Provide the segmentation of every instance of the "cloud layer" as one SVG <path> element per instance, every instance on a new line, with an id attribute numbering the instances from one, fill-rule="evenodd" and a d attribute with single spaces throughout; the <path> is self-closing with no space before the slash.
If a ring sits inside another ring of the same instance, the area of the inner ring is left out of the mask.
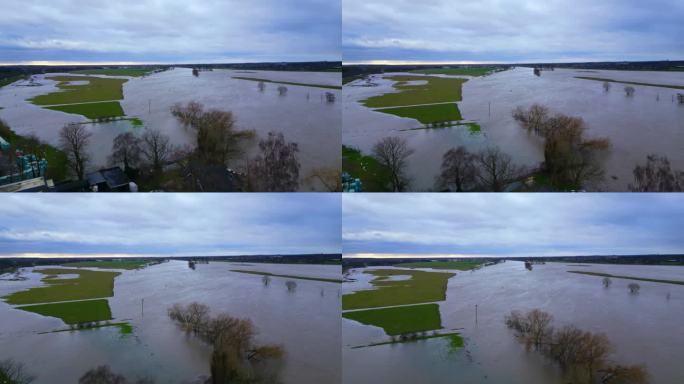
<path id="1" fill-rule="evenodd" d="M 684 2 L 677 0 L 608 0 L 604 1 L 584 0 L 428 0 L 422 1 L 400 0 L 343 0 L 343 58 L 345 62 L 394 61 L 427 61 L 520 62 L 647 60 L 684 59 L 684 41 L 680 38 L 684 33 Z"/>
<path id="2" fill-rule="evenodd" d="M 0 19 L 0 63 L 43 61 L 99 62 L 142 62 L 165 63 L 340 60 L 341 20 L 341 5 L 339 1 L 319 0 L 260 0 L 256 1 L 226 0 L 183 1 L 179 0 L 119 0 L 115 1 L 95 0 L 91 1 L 71 0 L 4 0 L 3 15 Z"/>
<path id="3" fill-rule="evenodd" d="M 65 255 L 121 254 L 134 255 L 218 255 L 241 254 L 340 253 L 340 198 L 333 194 L 187 194 L 115 195 L 74 194 L 70 195 L 7 195 L 0 206 L 0 257 L 42 254 Z"/>
<path id="4" fill-rule="evenodd" d="M 346 257 L 362 254 L 432 255 L 539 256 L 623 254 L 684 253 L 684 239 L 681 235 L 681 229 L 684 225 L 684 196 L 673 194 L 601 194 L 423 194 L 384 195 L 380 194 L 344 194 L 343 199 L 343 251 Z"/>

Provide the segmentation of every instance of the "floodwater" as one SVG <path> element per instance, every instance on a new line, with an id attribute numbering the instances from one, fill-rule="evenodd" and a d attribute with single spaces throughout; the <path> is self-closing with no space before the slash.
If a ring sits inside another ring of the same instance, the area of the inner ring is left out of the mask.
<path id="1" fill-rule="evenodd" d="M 371 96 L 393 92 L 392 81 L 384 79 L 379 75 L 374 76 L 375 87 L 359 87 L 361 80 L 344 86 L 343 144 L 354 146 L 368 153 L 377 141 L 388 136 L 398 136 L 406 139 L 415 152 L 410 158 L 408 172 L 412 180 L 411 189 L 418 191 L 434 189 L 435 179 L 439 172 L 443 154 L 450 148 L 461 145 L 473 151 L 489 146 L 498 146 L 512 157 L 517 164 L 536 168 L 543 159 L 543 142 L 538 138 L 527 134 L 512 117 L 512 112 L 517 106 L 528 107 L 535 103 L 546 105 L 553 111 L 583 118 L 588 126 L 587 137 L 609 137 L 612 147 L 603 160 L 605 172 L 604 180 L 587 187 L 592 190 L 626 191 L 633 180 L 632 171 L 636 164 L 644 163 L 647 155 L 652 153 L 668 156 L 674 169 L 684 169 L 684 105 L 676 104 L 676 94 L 683 90 L 635 85 L 634 97 L 626 97 L 623 89 L 625 84 L 613 83 L 609 92 L 604 92 L 602 82 L 574 78 L 578 76 L 610 78 L 619 80 L 684 86 L 684 72 L 625 71 L 557 69 L 553 71 L 543 71 L 540 77 L 534 76 L 532 68 L 515 68 L 488 76 L 471 78 L 463 86 L 463 101 L 458 104 L 464 120 L 478 122 L 482 128 L 482 134 L 472 134 L 464 127 L 423 130 L 410 130 L 422 126 L 415 120 L 376 112 L 363 106 L 358 102 Z"/>
<path id="2" fill-rule="evenodd" d="M 213 314 L 227 313 L 233 316 L 252 319 L 258 331 L 257 343 L 283 344 L 286 354 L 280 378 L 283 383 L 338 383 L 341 377 L 339 284 L 296 279 L 297 287 L 293 293 L 286 290 L 285 278 L 273 277 L 269 286 L 264 288 L 260 276 L 233 272 L 229 269 L 246 269 L 242 263 L 215 262 L 196 265 L 196 270 L 189 269 L 187 262 L 171 261 L 134 271 L 125 271 L 115 280 L 114 295 L 109 301 L 114 321 L 128 321 L 134 328 L 133 335 L 123 336 L 114 327 L 83 331 L 37 334 L 41 332 L 67 328 L 61 320 L 15 309 L 0 300 L 0 358 L 12 358 L 25 364 L 33 374 L 39 375 L 35 383 L 72 384 L 86 371 L 99 365 L 109 364 L 113 371 L 129 377 L 152 376 L 160 383 L 191 383 L 200 376 L 209 374 L 211 348 L 193 336 L 188 336 L 167 317 L 167 308 L 175 303 L 201 302 L 209 305 Z M 266 270 L 275 273 L 324 277 L 340 275 L 340 266 L 250 264 L 249 270 Z M 0 281 L 0 295 L 40 285 L 40 274 L 27 272 L 27 281 Z"/>
<path id="3" fill-rule="evenodd" d="M 260 137 L 266 137 L 269 132 L 282 132 L 286 140 L 299 143 L 299 159 L 301 164 L 302 190 L 321 189 L 316 183 L 305 180 L 313 168 L 327 167 L 340 168 L 341 160 L 339 155 L 341 122 L 341 102 L 329 103 L 324 100 L 325 92 L 331 92 L 341 99 L 341 90 L 289 85 L 286 96 L 279 96 L 277 88 L 280 84 L 266 83 L 265 92 L 260 92 L 255 81 L 233 79 L 232 76 L 252 77 L 282 81 L 339 86 L 342 82 L 340 73 L 257 71 L 218 70 L 200 73 L 198 77 L 193 76 L 190 68 L 178 68 L 145 77 L 131 78 L 123 85 L 124 99 L 121 104 L 127 117 L 139 117 L 147 127 L 158 129 L 170 137 L 172 143 L 176 145 L 194 145 L 192 135 L 171 115 L 170 108 L 177 103 L 184 104 L 191 101 L 203 103 L 207 109 L 212 108 L 233 112 L 238 129 L 251 129 L 256 131 Z M 56 91 L 55 81 L 45 80 L 42 74 L 35 77 L 42 86 L 7 86 L 0 89 L 0 118 L 19 134 L 34 134 L 47 143 L 57 145 L 59 131 L 65 123 L 89 121 L 85 117 L 42 108 L 25 101 L 35 96 Z M 114 137 L 123 132 L 141 130 L 134 127 L 127 121 L 87 124 L 93 135 L 89 149 L 92 160 L 91 169 L 106 165 Z M 256 142 L 247 150 L 246 157 L 251 157 L 257 149 Z M 238 161 L 233 167 L 241 165 Z"/>
<path id="4" fill-rule="evenodd" d="M 590 271 L 632 276 L 684 280 L 684 267 L 666 266 L 593 265 L 581 267 L 560 263 L 535 264 L 532 271 L 526 270 L 522 262 L 509 261 L 472 272 L 454 271 L 457 275 L 449 280 L 445 302 L 439 302 L 442 324 L 445 330 L 458 329 L 464 338 L 465 347 L 456 351 L 449 348 L 447 339 L 433 339 L 419 342 L 354 349 L 349 347 L 388 340 L 381 328 L 365 325 L 346 319 L 342 319 L 343 367 L 343 383 L 451 383 L 455 382 L 516 384 L 531 383 L 561 384 L 567 382 L 554 364 L 534 351 L 527 353 L 504 323 L 504 316 L 515 310 L 525 311 L 538 308 L 553 314 L 555 327 L 571 324 L 588 331 L 605 333 L 615 347 L 609 360 L 623 364 L 645 364 L 654 383 L 684 383 L 684 372 L 680 367 L 684 354 L 684 328 L 680 325 L 684 315 L 684 286 L 638 281 L 642 291 L 637 295 L 630 295 L 626 286 L 633 280 L 614 279 L 611 288 L 602 288 L 602 278 L 568 273 L 569 270 Z M 367 282 L 343 283 L 343 294 L 367 287 Z M 362 270 L 357 268 L 350 278 L 360 277 Z M 478 305 L 478 319 L 475 323 L 475 305 Z"/>

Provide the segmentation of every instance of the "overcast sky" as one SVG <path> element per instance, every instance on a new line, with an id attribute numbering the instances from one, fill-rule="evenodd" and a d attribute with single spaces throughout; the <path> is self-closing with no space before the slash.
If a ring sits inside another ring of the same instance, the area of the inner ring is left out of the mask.
<path id="1" fill-rule="evenodd" d="M 684 60 L 684 1 L 679 0 L 460 0 L 343 0 L 343 60 L 348 63 L 377 61 L 460 62 L 535 62 L 649 60 Z"/>
<path id="2" fill-rule="evenodd" d="M 175 0 L 3 0 L 0 21 L 0 63 L 61 62 L 128 62 L 185 63 L 340 60 L 341 20 L 341 0 L 258 0 L 254 1 L 232 0 L 205 0 L 199 1 Z"/>
<path id="3" fill-rule="evenodd" d="M 15 256 L 138 256 L 208 255 L 323 253 L 340 253 L 340 197 L 334 194 L 292 194 L 65 194 L 4 195 L 0 207 L 0 257 Z"/>
<path id="4" fill-rule="evenodd" d="M 684 194 L 614 194 L 610 193 L 584 194 L 345 194 L 343 198 L 343 251 L 345 257 L 368 256 L 547 256 L 684 253 Z"/>

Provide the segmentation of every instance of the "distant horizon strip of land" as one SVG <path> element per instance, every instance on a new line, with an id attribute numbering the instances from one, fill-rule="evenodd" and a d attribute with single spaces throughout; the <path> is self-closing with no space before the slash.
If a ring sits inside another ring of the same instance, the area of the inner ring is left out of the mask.
<path id="1" fill-rule="evenodd" d="M 606 78 L 597 77 L 581 76 L 575 76 L 575 78 L 587 80 L 601 81 L 606 82 L 611 82 L 632 85 L 648 86 L 655 87 L 675 89 L 684 90 L 684 86 L 676 85 L 661 84 L 649 83 L 638 82 L 617 80 Z"/>
<path id="2" fill-rule="evenodd" d="M 616 275 L 605 273 L 596 272 L 578 271 L 569 271 L 567 272 L 572 273 L 586 275 L 600 277 L 606 277 L 611 278 L 632 280 L 641 281 L 669 284 L 684 285 L 684 281 L 676 280 L 669 280 L 648 278 L 636 277 L 632 276 Z"/>
<path id="3" fill-rule="evenodd" d="M 329 89 L 341 90 L 343 86 L 330 85 L 320 84 L 300 83 L 296 82 L 280 81 L 264 79 L 259 78 L 236 76 L 231 77 L 235 79 L 252 81 L 268 83 L 272 83 L 297 86 L 310 87 Z"/>
<path id="4" fill-rule="evenodd" d="M 268 272 L 264 272 L 258 271 L 247 270 L 231 269 L 232 272 L 236 272 L 241 273 L 258 275 L 288 278 L 304 280 L 320 281 L 324 282 L 335 283 L 342 283 L 343 281 L 342 279 L 322 278 L 317 277 L 301 276 L 294 275 L 276 274 Z"/>

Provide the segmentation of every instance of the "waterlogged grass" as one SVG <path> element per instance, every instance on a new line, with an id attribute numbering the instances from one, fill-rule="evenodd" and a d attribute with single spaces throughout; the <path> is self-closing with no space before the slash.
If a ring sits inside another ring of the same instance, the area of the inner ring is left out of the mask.
<path id="1" fill-rule="evenodd" d="M 93 103 L 77 104 L 71 104 L 56 106 L 50 106 L 45 108 L 72 114 L 76 114 L 84 116 L 90 119 L 95 119 L 109 117 L 116 117 L 125 116 L 124 112 L 119 102 L 115 101 L 110 102 Z"/>
<path id="2" fill-rule="evenodd" d="M 134 68 L 111 68 L 107 69 L 94 69 L 73 71 L 69 73 L 91 75 L 120 76 L 139 77 L 149 74 L 156 69 Z"/>
<path id="3" fill-rule="evenodd" d="M 107 78 L 85 76 L 50 76 L 46 79 L 54 80 L 58 82 L 57 86 L 60 91 L 34 97 L 30 101 L 34 104 L 43 106 L 46 105 L 58 105 L 105 101 L 119 100 L 123 99 L 123 94 L 122 85 L 129 80 L 125 79 Z M 88 83 L 83 85 L 76 85 L 70 83 L 72 82 L 84 82 Z"/>
<path id="4" fill-rule="evenodd" d="M 647 86 L 665 88 L 678 89 L 680 90 L 684 89 L 684 86 L 678 85 L 674 85 L 658 84 L 650 83 L 636 82 L 616 80 L 607 78 L 578 76 L 575 76 L 575 78 L 587 80 L 591 80 L 605 82 L 611 82 L 624 84 L 635 85 Z"/>
<path id="5" fill-rule="evenodd" d="M 73 262 L 66 263 L 61 265 L 68 267 L 77 267 L 110 269 L 123 269 L 128 270 L 139 269 L 145 267 L 148 263 L 147 261 L 133 260 L 102 260 L 100 261 L 95 261 Z"/>
<path id="6" fill-rule="evenodd" d="M 456 103 L 448 103 L 446 104 L 438 104 L 406 107 L 388 108 L 376 109 L 377 112 L 391 114 L 402 117 L 415 119 L 424 124 L 428 124 L 432 123 L 457 121 L 463 119 Z"/>
<path id="7" fill-rule="evenodd" d="M 421 104 L 427 104 L 444 103 L 461 101 L 462 95 L 462 85 L 468 79 L 456 78 L 446 78 L 427 76 L 396 75 L 385 78 L 397 82 L 392 86 L 401 92 L 391 93 L 371 97 L 362 101 L 363 105 L 370 108 L 377 108 L 407 106 Z M 411 85 L 407 82 L 419 81 L 425 84 L 415 85 Z"/>
<path id="8" fill-rule="evenodd" d="M 372 192 L 390 192 L 389 186 L 390 184 L 390 172 L 388 168 L 379 163 L 376 159 L 371 156 L 365 155 L 360 151 L 352 147 L 342 146 L 342 170 L 355 178 L 359 178 L 363 185 L 363 191 Z"/>
<path id="9" fill-rule="evenodd" d="M 440 338 L 445 338 L 446 336 L 449 340 L 449 349 L 463 348 L 464 343 L 463 339 L 458 332 L 452 332 L 450 333 L 444 333 L 428 335 L 420 336 L 413 337 L 404 339 L 396 339 L 392 341 L 388 341 L 357 346 L 351 347 L 351 349 L 354 349 L 394 344 L 409 343 L 424 340 Z"/>
<path id="10" fill-rule="evenodd" d="M 103 328 L 114 327 L 119 329 L 119 333 L 123 336 L 129 335 L 133 333 L 133 326 L 126 322 L 110 323 L 109 322 L 103 324 L 97 323 L 91 324 L 81 327 L 73 327 L 65 329 L 61 329 L 45 332 L 38 332 L 38 334 L 58 333 L 63 332 L 67 332 L 84 331 L 98 329 Z"/>
<path id="11" fill-rule="evenodd" d="M 110 308 L 107 299 L 100 299 L 98 300 L 77 301 L 61 303 L 32 305 L 16 307 L 18 309 L 35 313 L 45 316 L 54 317 L 61 319 L 67 324 L 76 324 L 85 322 L 104 321 L 112 319 Z"/>
<path id="12" fill-rule="evenodd" d="M 142 120 L 138 118 L 131 118 L 130 121 L 133 127 L 142 127 L 144 124 Z"/>
<path id="13" fill-rule="evenodd" d="M 472 68 L 442 68 L 424 69 L 414 70 L 410 72 L 425 74 L 438 74 L 458 76 L 474 76 L 474 77 L 487 75 L 495 71 L 497 69 L 493 67 L 476 67 Z"/>
<path id="14" fill-rule="evenodd" d="M 80 300 L 108 297 L 113 296 L 114 278 L 121 274 L 118 272 L 94 271 L 81 269 L 42 269 L 33 271 L 47 275 L 42 280 L 47 286 L 36 287 L 23 291 L 13 293 L 2 298 L 8 303 L 17 305 L 22 304 L 48 303 L 61 301 Z M 71 279 L 60 279 L 59 276 L 64 274 L 76 274 L 80 277 Z"/>
<path id="15" fill-rule="evenodd" d="M 442 328 L 438 304 L 422 304 L 417 305 L 377 309 L 346 312 L 341 313 L 343 317 L 367 325 L 382 327 L 386 334 L 391 336 L 404 334 L 408 333 L 435 330 Z"/>
<path id="16" fill-rule="evenodd" d="M 465 271 L 474 269 L 480 266 L 482 264 L 478 262 L 464 261 L 426 261 L 422 262 L 401 263 L 394 266 L 408 268 L 422 268 L 443 269 L 458 270 Z"/>
<path id="17" fill-rule="evenodd" d="M 595 272 L 579 271 L 573 271 L 567 271 L 570 273 L 580 274 L 601 277 L 606 277 L 620 279 L 626 279 L 631 280 L 652 282 L 669 284 L 684 285 L 684 281 L 678 280 L 668 280 L 647 278 L 619 275 L 615 275 L 604 273 Z"/>
<path id="18" fill-rule="evenodd" d="M 368 270 L 364 272 L 376 276 L 370 283 L 377 289 L 363 290 L 342 296 L 342 306 L 343 310 L 352 309 L 357 309 L 420 303 L 440 301 L 445 300 L 448 279 L 454 276 L 454 273 L 391 269 L 383 270 Z M 393 276 L 410 276 L 409 280 L 388 280 Z"/>
<path id="19" fill-rule="evenodd" d="M 241 80 L 245 80 L 259 82 L 280 84 L 297 86 L 312 87 L 328 89 L 334 89 L 341 90 L 342 86 L 319 84 L 304 83 L 283 81 L 279 81 L 263 79 L 258 78 L 248 77 L 233 76 L 232 78 Z"/>
<path id="20" fill-rule="evenodd" d="M 233 269 L 230 271 L 234 272 L 250 274 L 267 276 L 280 277 L 294 279 L 306 280 L 319 281 L 333 283 L 342 283 L 342 279 L 319 278 L 315 277 L 301 276 L 292 275 L 276 274 L 265 272 L 245 270 L 239 270 Z"/>

